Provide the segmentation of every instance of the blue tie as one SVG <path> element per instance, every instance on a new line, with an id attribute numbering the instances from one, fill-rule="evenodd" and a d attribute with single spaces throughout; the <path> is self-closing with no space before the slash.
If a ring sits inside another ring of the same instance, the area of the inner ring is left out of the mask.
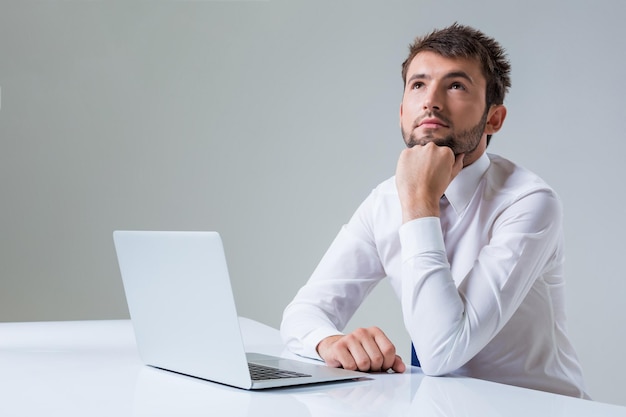
<path id="1" fill-rule="evenodd" d="M 421 365 L 415 351 L 413 343 L 411 343 L 411 365 L 414 366 L 421 367 Z"/>

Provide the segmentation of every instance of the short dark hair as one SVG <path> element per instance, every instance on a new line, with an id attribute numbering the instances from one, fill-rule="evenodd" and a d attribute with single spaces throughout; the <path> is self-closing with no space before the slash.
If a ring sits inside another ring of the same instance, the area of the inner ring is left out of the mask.
<path id="1" fill-rule="evenodd" d="M 431 51 L 448 58 L 463 58 L 476 59 L 481 63 L 483 74 L 486 80 L 486 102 L 487 106 L 503 104 L 505 95 L 511 85 L 510 74 L 511 66 L 505 51 L 498 42 L 475 29 L 455 22 L 447 28 L 436 30 L 425 36 L 417 37 L 409 47 L 409 55 L 402 65 L 402 76 L 405 86 L 408 68 L 411 62 L 420 51 Z"/>

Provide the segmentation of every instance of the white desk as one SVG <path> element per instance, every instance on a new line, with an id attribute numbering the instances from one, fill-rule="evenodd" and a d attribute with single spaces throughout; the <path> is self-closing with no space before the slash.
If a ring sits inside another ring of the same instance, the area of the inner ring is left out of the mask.
<path id="1" fill-rule="evenodd" d="M 23 416 L 101 416 L 114 417 L 137 416 L 273 416 L 305 417 L 362 416 L 407 416 L 531 417 L 626 416 L 626 408 L 460 377 L 425 377 L 417 367 L 403 374 L 375 374 L 365 380 L 251 392 L 158 370 L 142 365 L 136 350 L 132 325 L 128 320 L 116 321 L 55 322 L 41 323 L 0 323 L 0 417 Z M 243 318 L 242 329 L 247 347 L 270 354 L 279 354 L 283 352 L 277 330 Z"/>

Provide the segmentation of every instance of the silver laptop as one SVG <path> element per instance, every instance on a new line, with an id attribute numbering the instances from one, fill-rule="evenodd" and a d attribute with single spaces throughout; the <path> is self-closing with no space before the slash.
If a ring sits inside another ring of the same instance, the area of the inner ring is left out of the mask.
<path id="1" fill-rule="evenodd" d="M 217 232 L 114 231 L 113 236 L 129 310 L 140 356 L 147 365 L 245 389 L 257 389 L 361 378 L 368 374 L 265 355 L 245 352 L 221 238 Z"/>

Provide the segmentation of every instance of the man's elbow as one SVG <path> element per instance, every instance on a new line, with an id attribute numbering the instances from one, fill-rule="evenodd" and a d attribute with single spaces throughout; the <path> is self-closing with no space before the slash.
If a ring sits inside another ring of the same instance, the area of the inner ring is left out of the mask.
<path id="1" fill-rule="evenodd" d="M 421 369 L 424 375 L 428 376 L 437 377 L 443 376 L 449 373 L 451 373 L 438 368 L 432 368 L 429 366 L 425 364 L 421 364 Z"/>
<path id="2" fill-rule="evenodd" d="M 423 357 L 425 358 L 420 357 L 420 366 L 423 373 L 428 376 L 432 376 L 436 377 L 441 376 L 452 373 L 458 369 L 458 366 L 450 361 L 442 358 L 434 357 Z"/>

